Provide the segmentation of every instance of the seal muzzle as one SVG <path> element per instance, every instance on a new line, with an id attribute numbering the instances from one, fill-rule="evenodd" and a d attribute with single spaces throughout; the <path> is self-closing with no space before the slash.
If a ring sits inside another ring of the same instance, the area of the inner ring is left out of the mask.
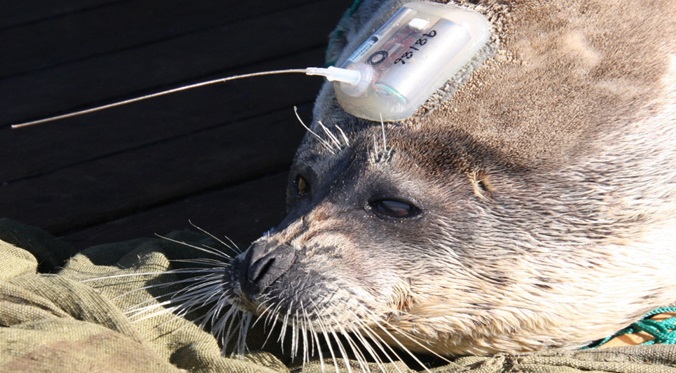
<path id="1" fill-rule="evenodd" d="M 281 245 L 271 248 L 270 245 L 254 243 L 244 254 L 243 258 L 238 258 L 233 262 L 238 278 L 243 295 L 252 300 L 259 296 L 271 285 L 286 272 L 290 269 L 295 260 L 296 255 L 293 247 L 289 245 Z"/>

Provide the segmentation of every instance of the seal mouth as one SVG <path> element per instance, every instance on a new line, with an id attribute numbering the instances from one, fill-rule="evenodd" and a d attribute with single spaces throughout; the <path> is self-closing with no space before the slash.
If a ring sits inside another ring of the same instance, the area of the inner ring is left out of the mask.
<path id="1" fill-rule="evenodd" d="M 284 323 L 291 317 L 297 324 L 308 323 L 329 331 L 338 331 L 342 326 L 354 324 L 353 319 L 366 319 L 366 316 L 375 314 L 346 290 L 347 286 L 340 287 L 338 279 L 328 279 L 323 275 L 315 272 L 306 273 L 298 269 L 292 271 L 293 263 L 291 256 L 284 252 L 285 258 L 275 259 L 276 250 L 256 259 L 256 254 L 248 254 L 243 258 L 235 258 L 230 269 L 225 275 L 226 280 L 224 284 L 225 291 L 234 295 L 231 303 L 242 311 L 265 319 L 267 324 L 273 320 Z M 340 314 L 348 314 L 348 317 L 341 317 Z"/>
<path id="2" fill-rule="evenodd" d="M 392 315 L 401 312 L 395 301 L 386 307 L 382 297 L 377 297 L 370 293 L 378 292 L 376 286 L 354 286 L 336 277 L 328 277 L 326 263 L 318 264 L 310 260 L 318 254 L 341 258 L 332 247 L 314 247 L 295 250 L 292 246 L 267 244 L 269 237 L 253 245 L 245 253 L 222 242 L 229 250 L 222 251 L 205 244 L 193 244 L 166 238 L 171 241 L 213 255 L 215 259 L 194 259 L 195 267 L 171 270 L 176 274 L 191 275 L 175 283 L 189 285 L 162 295 L 168 299 L 156 307 L 170 306 L 176 314 L 196 316 L 193 321 L 208 329 L 221 344 L 223 353 L 234 357 L 246 355 L 254 342 L 257 349 L 263 348 L 268 341 L 277 340 L 281 355 L 303 364 L 318 357 L 321 364 L 333 365 L 337 371 L 355 369 L 354 361 L 361 371 L 384 370 L 384 363 L 415 360 L 417 365 L 426 367 L 402 341 L 415 339 L 398 329 Z M 349 267 L 333 266 L 341 274 L 352 273 Z"/>
<path id="3" fill-rule="evenodd" d="M 213 333 L 223 335 L 223 346 L 234 354 L 247 351 L 246 342 L 250 326 L 255 327 L 257 335 L 267 335 L 266 340 L 278 340 L 282 349 L 287 346 L 285 355 L 293 359 L 302 358 L 306 362 L 311 356 L 330 359 L 353 358 L 361 362 L 364 372 L 371 362 L 398 361 L 422 351 L 432 352 L 410 327 L 405 316 L 414 301 L 409 280 L 400 276 L 386 263 L 375 260 L 359 242 L 351 241 L 352 235 L 341 234 L 341 239 L 336 238 L 335 226 L 331 226 L 330 239 L 322 241 L 329 233 L 320 229 L 308 232 L 302 220 L 287 229 L 257 240 L 244 252 L 233 258 L 223 277 L 223 290 L 229 296 L 222 307 L 223 311 L 214 321 Z M 380 266 L 381 276 L 373 276 L 374 266 Z"/>

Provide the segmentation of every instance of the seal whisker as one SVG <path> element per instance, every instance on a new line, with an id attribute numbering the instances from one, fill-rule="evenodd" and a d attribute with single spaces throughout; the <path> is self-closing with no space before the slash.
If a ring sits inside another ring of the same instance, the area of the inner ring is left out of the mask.
<path id="1" fill-rule="evenodd" d="M 313 131 L 304 123 L 302 119 L 301 119 L 296 106 L 294 106 L 294 111 L 296 116 L 298 120 L 304 128 L 316 138 L 331 154 L 335 154 L 334 150 L 332 148 L 330 143 L 329 143 L 320 136 Z"/>
<path id="2" fill-rule="evenodd" d="M 218 330 L 218 323 L 214 322 L 216 315 L 220 313 L 221 307 L 220 309 L 219 304 L 217 300 L 203 315 L 199 317 L 200 327 L 205 327 L 209 322 L 211 325 L 213 330 Z M 221 299 L 221 297 L 218 298 Z M 218 333 L 217 334 L 218 337 Z"/>
<path id="3" fill-rule="evenodd" d="M 321 344 L 319 336 L 320 332 L 317 332 L 312 324 L 313 323 L 308 323 L 309 329 L 310 329 L 312 338 L 314 342 L 313 343 L 313 353 L 314 351 L 314 346 L 316 346 L 316 348 L 319 358 L 321 371 L 324 371 L 326 367 L 322 351 Z"/>
<path id="4" fill-rule="evenodd" d="M 269 318 L 273 316 L 269 310 L 274 306 L 269 299 L 261 302 L 257 308 L 258 315 L 252 325 L 252 328 L 256 326 L 259 321 L 263 320 L 263 324 L 266 325 L 268 324 Z"/>
<path id="5" fill-rule="evenodd" d="M 205 229 L 200 227 L 195 224 L 190 220 L 188 220 L 190 225 L 217 241 L 227 248 L 234 251 L 238 254 L 242 254 L 242 251 L 235 242 L 226 235 L 223 237 L 228 241 L 227 243 L 213 234 L 209 232 Z M 219 251 L 220 250 L 208 247 L 213 250 Z M 223 254 L 227 256 L 224 252 Z"/>
<path id="6" fill-rule="evenodd" d="M 193 307 L 186 307 L 174 298 L 167 299 L 168 300 L 153 304 L 150 304 L 146 306 L 140 306 L 143 304 L 149 302 L 143 302 L 125 311 L 125 314 L 131 319 L 136 319 L 133 321 L 140 321 L 171 312 L 181 316 L 189 312 Z"/>
<path id="7" fill-rule="evenodd" d="M 149 319 L 150 318 L 161 315 L 174 312 L 176 309 L 176 307 L 170 307 L 171 302 L 167 301 L 156 304 L 145 306 L 132 311 L 125 311 L 125 313 L 129 319 L 133 322 L 137 322 Z M 149 313 L 147 312 L 151 312 L 150 314 L 140 317 L 145 313 Z"/>
<path id="8" fill-rule="evenodd" d="M 204 328 L 207 324 L 212 316 L 211 317 L 211 312 L 213 312 L 215 305 L 211 307 L 202 315 L 192 318 L 191 321 L 198 324 L 200 328 Z M 212 331 L 217 329 L 212 327 Z M 201 306 L 197 308 L 201 308 L 203 306 Z M 185 313 L 189 313 L 190 311 L 188 312 L 183 312 Z M 213 322 L 212 325 L 213 327 Z"/>
<path id="9" fill-rule="evenodd" d="M 276 326 L 276 322 L 275 321 L 272 325 L 272 327 L 267 331 L 265 340 L 264 341 L 261 346 L 261 348 L 264 348 L 267 344 L 271 337 L 274 331 L 274 327 Z"/>
<path id="10" fill-rule="evenodd" d="M 332 359 L 336 373 L 340 372 L 337 361 L 335 353 L 334 353 L 330 337 L 329 331 L 326 327 L 323 317 L 317 313 L 317 322 L 320 328 L 322 336 L 323 336 Z"/>
<path id="11" fill-rule="evenodd" d="M 353 339 L 350 333 L 348 333 L 343 325 L 332 315 L 332 320 L 333 318 L 335 324 L 338 325 L 339 331 L 346 341 L 358 363 L 360 367 L 364 372 L 369 370 L 367 363 L 366 357 L 364 356 L 363 352 L 358 346 Z M 343 356 L 348 356 L 345 352 Z"/>
<path id="12" fill-rule="evenodd" d="M 200 286 L 195 286 L 194 289 L 188 289 L 188 293 L 182 293 L 171 297 L 170 301 L 177 304 L 182 309 L 189 311 L 195 308 L 199 308 L 209 303 L 211 299 L 215 297 L 214 291 L 219 286 L 218 282 L 215 281 L 211 283 L 200 284 Z"/>
<path id="13" fill-rule="evenodd" d="M 414 343 L 422 349 L 428 353 L 442 360 L 447 363 L 451 364 L 451 361 L 446 358 L 438 353 L 434 351 L 424 344 L 417 338 L 406 331 L 393 325 L 386 320 L 382 319 L 381 320 L 386 326 L 395 331 L 399 334 L 405 337 L 410 341 Z M 411 356 L 412 353 L 413 352 L 407 351 Z"/>
<path id="14" fill-rule="evenodd" d="M 315 334 L 317 338 L 317 347 L 320 354 L 320 360 L 322 371 L 324 371 L 325 367 L 323 359 L 321 359 L 321 351 L 322 351 L 320 339 L 319 340 L 320 334 L 323 336 L 328 348 L 335 371 L 339 373 L 339 368 L 337 362 L 329 336 L 323 317 L 320 313 L 316 313 L 316 321 L 319 328 L 319 333 Z M 309 299 L 314 310 L 318 309 L 313 299 Z"/>
<path id="15" fill-rule="evenodd" d="M 374 343 L 379 350 L 387 357 L 389 361 L 392 361 L 389 356 L 377 340 L 372 339 L 374 338 L 364 336 L 361 332 L 369 333 L 361 327 L 352 327 L 352 333 L 358 340 L 361 346 L 363 346 L 371 357 L 382 370 L 384 370 L 384 362 L 376 350 L 373 348 L 372 343 Z M 396 370 L 401 373 L 403 373 L 399 368 L 395 365 Z"/>
<path id="16" fill-rule="evenodd" d="M 222 341 L 223 349 L 226 349 L 232 339 L 233 330 L 238 330 L 239 325 L 235 326 L 236 317 L 239 312 L 236 307 L 231 307 L 213 324 L 213 317 L 215 310 L 213 306 L 207 314 L 208 317 L 203 321 L 212 320 L 212 332 L 216 337 Z M 234 353 L 235 348 L 231 353 Z"/>
<path id="17" fill-rule="evenodd" d="M 378 153 L 379 154 L 381 153 L 378 148 L 379 148 L 378 142 L 375 133 L 373 136 L 373 146 L 374 148 L 372 156 L 372 160 L 374 163 L 377 162 Z"/>
<path id="18" fill-rule="evenodd" d="M 383 365 L 378 361 L 378 357 L 373 354 L 371 349 L 367 341 L 365 341 L 358 331 L 358 328 L 350 327 L 350 331 L 347 334 L 348 342 L 362 370 L 367 371 L 369 370 L 368 365 L 368 358 L 370 357 L 380 367 Z"/>
<path id="19" fill-rule="evenodd" d="M 219 289 L 221 284 L 220 279 L 220 275 L 212 274 L 211 275 L 188 279 L 195 283 L 172 292 L 159 295 L 154 297 L 159 303 L 141 307 L 142 305 L 151 301 L 143 302 L 131 307 L 126 313 L 133 319 L 144 320 L 159 315 L 164 314 L 170 311 L 178 315 L 184 315 L 194 310 L 202 307 L 220 292 L 214 290 Z M 181 280 L 173 282 L 161 284 L 165 286 L 185 283 L 186 281 Z M 153 288 L 158 286 L 152 285 L 144 288 Z M 148 314 L 151 310 L 158 310 L 158 311 Z M 145 314 L 147 314 L 140 319 L 137 318 Z M 165 302 L 160 300 L 168 298 Z"/>
<path id="20" fill-rule="evenodd" d="M 244 350 L 239 342 L 241 339 L 246 340 L 246 336 L 248 332 L 248 329 L 244 327 L 242 319 L 246 317 L 247 313 L 238 311 L 237 307 L 234 306 L 229 308 L 225 315 L 219 319 L 215 327 L 217 329 L 222 341 L 223 349 L 227 348 L 232 340 L 235 333 L 237 334 L 237 338 L 235 345 L 230 353 L 230 356 L 234 356 L 242 353 L 246 350 L 246 346 L 244 346 Z"/>
<path id="21" fill-rule="evenodd" d="M 335 145 L 335 150 L 339 152 L 342 147 L 342 145 L 339 140 L 322 122 L 323 121 L 318 121 L 318 123 L 329 139 L 332 146 Z"/>
<path id="22" fill-rule="evenodd" d="M 236 334 L 237 337 L 230 353 L 230 357 L 237 357 L 245 354 L 248 350 L 246 344 L 246 340 L 251 320 L 251 314 L 239 311 L 235 306 L 229 308 L 223 316 L 219 317 L 217 321 L 212 324 L 215 336 L 221 340 L 223 350 L 224 354 Z"/>
<path id="23" fill-rule="evenodd" d="M 392 147 L 388 148 L 388 143 L 385 128 L 385 124 L 382 120 L 380 125 L 381 131 L 382 144 L 381 145 L 375 132 L 372 134 L 373 144 L 373 149 L 370 153 L 369 161 L 375 164 L 381 162 L 386 162 L 390 160 L 394 150 Z"/>
<path id="24" fill-rule="evenodd" d="M 211 275 L 207 274 L 202 276 L 184 279 L 168 282 L 163 282 L 155 284 L 152 284 L 137 288 L 117 295 L 110 299 L 115 300 L 140 291 L 161 288 L 166 288 L 171 286 L 204 281 L 205 278 L 213 278 L 213 274 Z M 182 288 L 174 291 L 163 294 L 157 297 L 157 299 L 166 298 L 166 297 L 185 292 L 184 288 Z M 134 275 L 129 276 L 125 275 L 110 276 L 111 279 L 116 278 L 133 277 Z M 175 273 L 195 273 L 192 271 L 182 271 L 180 272 L 172 272 Z M 130 282 L 135 282 L 142 281 L 142 279 L 138 279 Z M 139 276 L 145 276 L 149 273 L 143 273 Z M 166 271 L 160 274 L 168 274 Z M 96 280 L 106 279 L 104 278 L 100 278 Z M 120 283 L 115 284 L 119 285 Z"/>
<path id="25" fill-rule="evenodd" d="M 286 335 L 289 325 L 289 319 L 290 313 L 292 309 L 293 301 L 289 304 L 289 305 L 282 321 L 282 329 L 278 338 L 278 343 L 279 341 L 281 345 L 282 353 L 284 350 L 284 343 Z"/>
<path id="26" fill-rule="evenodd" d="M 387 328 L 383 327 L 379 322 L 385 320 L 379 320 L 378 318 L 371 316 L 371 320 L 386 334 L 396 343 L 398 347 L 408 354 L 415 361 L 422 367 L 425 367 L 425 364 L 409 349 L 397 338 L 389 332 Z M 397 327 L 393 329 L 398 331 Z M 447 361 L 449 360 L 443 359 Z M 392 325 L 387 325 L 390 326 Z"/>
<path id="27" fill-rule="evenodd" d="M 185 299 L 199 301 L 206 301 L 210 298 L 217 296 L 218 293 L 209 293 L 209 291 L 213 290 L 214 286 L 220 286 L 221 283 L 220 274 L 202 276 L 194 281 L 195 283 L 191 284 L 176 291 L 162 295 L 163 296 L 169 296 L 179 301 Z M 200 295 L 203 294 L 208 298 L 203 300 L 201 297 L 197 297 L 194 295 Z M 177 283 L 183 281 L 175 281 Z"/>
<path id="28" fill-rule="evenodd" d="M 144 321 L 161 316 L 169 314 L 177 315 L 175 307 L 168 307 L 166 308 L 162 308 L 150 314 L 140 318 L 133 319 L 132 320 L 130 316 L 130 322 L 134 324 L 143 322 Z M 167 319 L 159 323 L 154 323 L 152 326 L 153 328 L 158 329 L 163 325 L 171 324 L 171 319 Z M 176 328 L 173 328 L 171 332 L 173 333 L 178 331 L 190 325 L 186 323 Z"/>
<path id="29" fill-rule="evenodd" d="M 381 352 L 390 362 L 399 361 L 403 360 L 395 350 L 379 335 L 367 324 L 364 324 L 363 329 L 362 329 L 368 336 L 370 340 L 374 342 Z M 402 371 L 395 365 L 396 369 L 400 372 Z M 389 356 L 391 352 L 392 356 Z"/>
<path id="30" fill-rule="evenodd" d="M 199 305 L 201 307 L 202 303 L 196 304 L 183 304 L 175 299 L 169 299 L 169 300 L 154 304 L 129 310 L 125 312 L 130 319 L 143 320 L 166 313 L 165 310 L 170 309 L 174 313 L 180 316 L 187 314 Z M 137 319 L 143 314 L 147 314 L 140 319 Z M 155 312 L 148 314 L 145 313 L 156 310 Z M 211 289 L 206 291 L 212 291 Z"/>
<path id="31" fill-rule="evenodd" d="M 193 259 L 173 259 L 169 261 L 172 263 L 184 263 L 197 264 L 214 267 L 226 268 L 230 267 L 230 263 L 225 263 L 221 261 L 216 259 L 206 258 L 197 258 Z"/>
<path id="32" fill-rule="evenodd" d="M 345 143 L 345 146 L 348 147 L 350 146 L 350 142 L 348 136 L 347 138 L 346 134 L 340 126 L 336 125 L 333 126 L 338 129 L 338 130 L 341 134 L 342 138 Z"/>
<path id="33" fill-rule="evenodd" d="M 155 236 L 173 243 L 188 247 L 214 255 L 222 258 L 229 262 L 232 258 L 231 256 L 219 250 L 209 247 L 199 246 L 182 241 L 174 239 L 165 236 L 159 235 Z"/>
<path id="34" fill-rule="evenodd" d="M 305 310 L 301 301 L 301 323 L 303 343 L 303 352 L 302 363 L 305 364 L 309 362 L 309 358 L 310 356 L 309 352 L 310 348 L 308 338 L 308 329 L 307 325 L 310 320 L 307 320 Z M 310 337 L 310 342 L 312 339 Z M 314 351 L 314 349 L 311 350 Z"/>
<path id="35" fill-rule="evenodd" d="M 243 328 L 240 324 L 239 329 L 239 333 L 237 333 L 237 340 L 242 342 L 237 344 L 237 349 L 233 352 L 237 352 L 235 356 L 240 356 L 248 352 L 249 348 L 246 343 L 247 338 L 249 334 L 249 328 Z M 235 323 L 236 319 L 233 315 L 231 323 Z M 239 317 L 243 317 L 241 312 L 236 315 Z"/>
<path id="36" fill-rule="evenodd" d="M 232 314 L 228 323 L 228 334 L 224 336 L 223 343 L 227 340 L 227 344 L 232 345 L 231 357 L 241 358 L 248 350 L 246 343 L 249 328 L 248 325 L 250 321 L 251 315 L 250 313 L 243 312 Z"/>
<path id="37" fill-rule="evenodd" d="M 266 303 L 270 302 L 270 300 L 264 300 L 266 301 L 262 302 L 263 306 L 262 310 L 265 314 L 264 325 L 267 326 L 271 324 L 271 322 L 276 322 L 272 320 L 275 316 L 280 306 L 281 305 L 272 303 L 270 305 L 266 305 Z M 274 329 L 274 324 L 270 327 Z M 274 309 L 271 308 L 274 306 Z"/>
<path id="38" fill-rule="evenodd" d="M 348 372 L 352 372 L 352 370 L 349 359 L 348 355 L 341 340 L 335 330 L 332 327 L 329 331 L 324 333 L 327 338 L 327 344 L 331 345 L 330 339 L 328 338 L 329 334 L 335 342 L 337 348 L 339 353 L 340 351 L 340 356 L 346 366 Z M 335 320 L 333 315 L 328 315 L 330 317 Z M 332 356 L 333 352 L 331 348 Z M 335 356 L 334 359 L 335 361 Z"/>
<path id="39" fill-rule="evenodd" d="M 156 276 L 172 274 L 179 273 L 192 273 L 196 270 L 202 270 L 202 268 L 186 268 L 184 269 L 177 269 L 165 271 L 142 272 L 136 273 L 129 273 L 113 275 L 104 276 L 79 280 L 79 282 L 84 283 L 103 280 L 108 280 L 118 278 L 128 278 L 148 276 Z M 141 279 L 136 281 L 142 281 Z"/>
<path id="40" fill-rule="evenodd" d="M 290 341 L 290 347 L 289 352 L 293 360 L 295 359 L 296 351 L 297 353 L 296 346 L 296 332 L 297 332 L 295 320 L 295 316 L 291 315 L 290 318 L 290 334 L 291 332 Z"/>
<path id="41" fill-rule="evenodd" d="M 248 349 L 246 341 L 250 327 L 251 320 L 253 315 L 249 313 L 245 313 L 241 316 L 243 321 L 240 327 L 240 333 L 238 333 L 237 345 L 238 350 L 238 354 L 241 355 L 245 353 Z"/>
<path id="42" fill-rule="evenodd" d="M 297 309 L 294 316 L 292 324 L 293 329 L 294 333 L 293 332 L 292 347 L 292 356 L 297 356 L 300 342 L 301 342 L 301 321 L 299 317 L 299 310 Z"/>
<path id="43" fill-rule="evenodd" d="M 271 319 L 272 323 L 269 330 L 265 340 L 262 346 L 266 345 L 274 330 L 277 325 L 279 318 L 274 315 L 279 315 L 279 311 L 281 307 L 281 303 L 278 303 L 273 311 L 266 317 L 266 321 L 265 324 L 269 326 L 270 322 Z M 280 328 L 282 329 L 280 333 L 284 331 L 283 327 Z"/>
<path id="44" fill-rule="evenodd" d="M 383 153 L 388 153 L 387 146 L 387 141 L 385 128 L 385 124 L 383 120 L 382 114 L 380 114 L 380 120 L 381 118 L 380 124 L 381 122 L 381 128 L 383 143 Z"/>
<path id="45" fill-rule="evenodd" d="M 350 333 L 349 331 L 350 338 L 357 338 L 358 345 L 355 344 L 355 348 L 359 349 L 359 354 L 365 363 L 366 361 L 364 354 L 359 346 L 365 349 L 367 354 L 375 361 L 378 366 L 382 369 L 384 364 L 382 360 L 375 350 L 374 350 L 369 341 L 369 339 L 365 338 L 362 332 L 364 326 L 364 322 L 360 319 L 355 317 L 356 325 L 350 325 Z M 344 329 L 341 324 L 340 328 L 344 330 Z M 364 370 L 368 370 L 368 368 L 364 368 Z M 349 311 L 350 313 L 354 314 L 353 312 Z"/>
<path id="46" fill-rule="evenodd" d="M 347 368 L 347 372 L 352 372 L 352 368 L 350 362 L 349 357 L 346 351 L 342 342 L 339 337 L 336 333 L 334 329 L 329 332 L 335 341 L 343 361 Z"/>
<path id="47" fill-rule="evenodd" d="M 212 307 L 210 307 L 202 324 L 204 327 L 208 321 L 213 325 L 217 325 L 220 319 L 218 319 L 221 315 L 226 304 L 229 303 L 230 295 L 224 293 L 220 295 L 216 301 L 214 301 Z M 231 306 L 227 312 L 231 312 L 230 310 L 235 309 Z M 210 300 L 206 300 L 199 303 L 203 304 Z"/>
<path id="48" fill-rule="evenodd" d="M 362 331 L 367 334 L 368 338 L 378 347 L 380 351 L 388 360 L 392 362 L 397 360 L 401 361 L 402 359 L 396 351 L 378 335 L 368 323 L 360 318 L 352 311 L 347 311 L 352 314 L 354 319 L 359 321 L 359 326 Z M 389 350 L 392 355 L 393 353 L 394 359 L 387 351 Z M 401 370 L 395 365 L 396 369 L 401 372 Z M 375 356 L 380 359 L 376 352 Z"/>
<path id="49" fill-rule="evenodd" d="M 303 315 L 303 317 L 306 322 L 306 328 L 310 334 L 310 339 L 311 347 L 310 355 L 314 355 L 315 351 L 315 347 L 317 349 L 320 360 L 320 365 L 323 369 L 324 366 L 322 354 L 319 341 L 318 339 L 317 332 L 315 331 L 305 306 L 301 300 L 300 305 Z M 307 353 L 307 346 L 306 348 L 306 353 L 309 362 L 309 356 Z"/>

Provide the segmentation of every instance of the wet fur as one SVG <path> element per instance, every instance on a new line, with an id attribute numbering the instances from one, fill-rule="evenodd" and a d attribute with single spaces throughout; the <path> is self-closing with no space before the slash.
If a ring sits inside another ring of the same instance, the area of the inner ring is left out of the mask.
<path id="1" fill-rule="evenodd" d="M 676 262 L 676 162 L 675 89 L 676 49 L 673 1 L 602 1 L 479 1 L 466 4 L 487 15 L 494 25 L 493 55 L 438 107 L 425 109 L 415 117 L 400 123 L 371 123 L 349 116 L 336 104 L 331 85 L 324 86 L 317 101 L 310 132 L 300 146 L 290 176 L 288 217 L 273 231 L 253 244 L 273 253 L 279 245 L 290 245 L 297 252 L 292 266 L 254 301 L 242 293 L 236 276 L 226 285 L 235 306 L 297 329 L 301 336 L 321 331 L 339 334 L 355 333 L 354 341 L 373 345 L 361 350 L 368 359 L 371 350 L 388 351 L 381 342 L 415 351 L 448 355 L 518 353 L 556 347 L 574 348 L 614 333 L 649 310 L 676 301 L 676 285 L 672 278 Z M 343 60 L 373 28 L 379 16 L 392 12 L 398 2 L 365 1 L 329 54 Z M 368 203 L 381 197 L 409 200 L 424 212 L 417 218 L 386 220 L 374 213 Z M 310 184 L 311 192 L 298 195 L 298 174 Z M 297 336 L 297 350 L 308 349 Z"/>

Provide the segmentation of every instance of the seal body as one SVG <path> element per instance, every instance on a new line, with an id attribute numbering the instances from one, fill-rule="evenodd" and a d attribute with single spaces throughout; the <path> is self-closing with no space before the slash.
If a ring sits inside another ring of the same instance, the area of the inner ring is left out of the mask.
<path id="1" fill-rule="evenodd" d="M 676 3 L 670 0 L 642 1 L 484 1 L 459 2 L 484 14 L 494 27 L 491 55 L 450 94 L 402 123 L 375 123 L 353 117 L 337 106 L 332 86 L 326 84 L 317 99 L 311 131 L 300 146 L 289 177 L 287 218 L 235 259 L 224 278 L 231 303 L 245 312 L 261 315 L 297 330 L 296 345 L 306 346 L 321 333 L 345 336 L 363 347 L 364 356 L 386 344 L 411 351 L 446 355 L 518 353 L 556 347 L 575 348 L 612 334 L 652 309 L 676 302 L 676 282 L 672 281 L 676 260 L 676 34 L 673 19 Z M 343 36 L 328 54 L 344 60 L 400 2 L 365 1 L 341 28 Z"/>

